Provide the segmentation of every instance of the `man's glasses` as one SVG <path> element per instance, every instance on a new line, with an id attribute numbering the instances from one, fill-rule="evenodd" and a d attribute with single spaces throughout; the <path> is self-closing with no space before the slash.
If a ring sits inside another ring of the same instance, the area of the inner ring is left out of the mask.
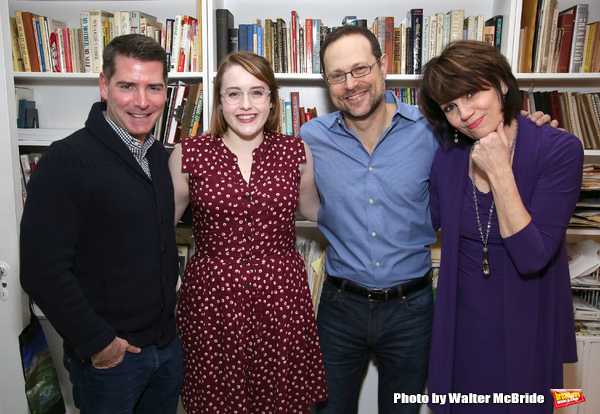
<path id="1" fill-rule="evenodd" d="M 364 65 L 356 67 L 350 71 L 344 72 L 334 73 L 326 77 L 326 81 L 330 84 L 337 84 L 345 82 L 347 74 L 351 74 L 354 78 L 358 78 L 363 77 L 371 73 L 372 67 L 380 61 L 381 57 L 380 57 L 371 65 Z"/>
<path id="2" fill-rule="evenodd" d="M 245 94 L 247 94 L 249 101 L 254 105 L 259 105 L 265 103 L 267 100 L 271 91 L 267 91 L 263 89 L 255 89 L 248 92 L 241 91 L 236 89 L 229 89 L 225 91 L 220 91 L 224 101 L 230 105 L 239 105 L 242 101 Z"/>

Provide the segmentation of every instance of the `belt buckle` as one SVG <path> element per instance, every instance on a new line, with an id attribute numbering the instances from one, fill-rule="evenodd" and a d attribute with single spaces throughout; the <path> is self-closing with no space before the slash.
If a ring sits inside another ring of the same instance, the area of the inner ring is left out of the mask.
<path id="1" fill-rule="evenodd" d="M 367 296 L 369 301 L 374 302 L 388 301 L 388 296 L 389 290 L 387 289 L 372 289 L 367 291 L 368 295 Z M 384 299 L 372 297 L 376 294 L 384 294 L 385 298 Z"/>

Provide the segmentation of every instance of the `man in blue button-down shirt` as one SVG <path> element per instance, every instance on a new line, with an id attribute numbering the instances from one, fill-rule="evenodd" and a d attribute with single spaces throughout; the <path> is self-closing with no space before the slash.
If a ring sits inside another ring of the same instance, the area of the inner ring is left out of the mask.
<path id="1" fill-rule="evenodd" d="M 394 404 L 394 393 L 422 394 L 426 380 L 433 308 L 432 292 L 428 278 L 431 262 L 429 245 L 437 240 L 431 224 L 428 203 L 428 183 L 433 157 L 438 145 L 431 127 L 417 108 L 400 102 L 393 93 L 385 90 L 385 78 L 390 59 L 381 53 L 377 40 L 370 31 L 356 26 L 344 26 L 332 32 L 322 45 L 321 58 L 332 101 L 340 111 L 316 118 L 302 126 L 301 135 L 313 151 L 316 180 L 322 201 L 318 218 L 319 227 L 330 243 L 326 259 L 328 278 L 324 284 L 318 315 L 318 326 L 330 399 L 318 407 L 320 413 L 356 413 L 361 380 L 371 354 L 376 355 L 379 374 L 379 413 L 418 412 L 419 404 Z"/>
<path id="2" fill-rule="evenodd" d="M 418 395 L 423 393 L 426 382 L 433 311 L 433 301 L 429 275 L 431 264 L 429 245 L 437 240 L 430 221 L 428 187 L 431 165 L 438 144 L 431 127 L 416 107 L 401 103 L 393 93 L 385 90 L 385 79 L 390 58 L 382 53 L 377 39 L 368 29 L 355 26 L 342 26 L 329 34 L 321 46 L 321 61 L 332 101 L 340 111 L 313 119 L 302 126 L 301 135 L 313 152 L 316 183 L 322 199 L 317 224 L 330 243 L 326 261 L 328 277 L 324 283 L 317 320 L 325 367 L 329 399 L 317 407 L 319 413 L 345 414 L 356 413 L 361 382 L 370 356 L 376 357 L 379 374 L 378 413 L 418 413 L 420 406 Z M 539 125 L 549 122 L 550 116 L 537 113 L 530 118 Z"/>

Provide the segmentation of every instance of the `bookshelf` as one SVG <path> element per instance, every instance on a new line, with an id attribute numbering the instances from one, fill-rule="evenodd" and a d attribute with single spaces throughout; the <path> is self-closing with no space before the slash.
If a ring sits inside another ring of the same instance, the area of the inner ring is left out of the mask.
<path id="1" fill-rule="evenodd" d="M 203 82 L 204 106 L 203 117 L 204 125 L 209 125 L 212 107 L 213 79 L 216 73 L 216 32 L 215 9 L 228 8 L 234 16 L 234 25 L 251 22 L 257 18 L 282 18 L 289 22 L 292 10 L 296 10 L 302 22 L 307 18 L 320 18 L 324 24 L 331 27 L 339 25 L 347 14 L 367 19 L 369 26 L 377 16 L 394 16 L 397 23 L 405 18 L 407 11 L 414 7 L 423 8 L 424 16 L 453 9 L 465 9 L 465 16 L 483 14 L 487 18 L 501 13 L 504 17 L 502 51 L 516 69 L 518 58 L 519 32 L 523 0 L 495 0 L 488 2 L 477 0 L 454 0 L 451 4 L 442 0 L 424 0 L 417 5 L 408 1 L 391 3 L 385 0 L 349 1 L 344 3 L 310 0 L 294 3 L 270 0 L 175 0 L 164 1 L 156 0 L 125 1 L 113 0 L 84 1 L 56 0 L 0 0 L 1 44 L 5 65 L 0 69 L 4 74 L 6 97 L 0 101 L 0 118 L 10 120 L 1 124 L 3 138 L 12 158 L 12 163 L 4 163 L 0 183 L 14 195 L 16 212 L 7 239 L 18 240 L 18 224 L 21 212 L 18 155 L 19 148 L 40 150 L 53 140 L 65 136 L 64 131 L 73 131 L 81 127 L 92 103 L 99 99 L 98 74 L 74 73 L 36 73 L 12 72 L 10 33 L 6 23 L 16 10 L 30 11 L 66 21 L 69 27 L 79 27 L 80 11 L 93 9 L 114 10 L 141 10 L 156 16 L 161 23 L 177 14 L 197 15 L 198 1 L 202 8 L 202 71 L 190 73 L 170 73 L 170 81 Z M 300 106 L 317 107 L 318 113 L 323 114 L 335 110 L 330 101 L 325 83 L 319 74 L 277 74 L 281 98 L 288 99 L 291 91 L 300 91 Z M 596 92 L 600 91 L 600 74 L 542 74 L 516 73 L 521 89 Z M 43 130 L 40 139 L 25 139 L 16 128 L 15 98 L 12 91 L 16 85 L 34 89 L 36 104 Z M 376 385 L 371 366 L 360 402 L 360 412 L 376 412 Z M 417 87 L 418 75 L 392 75 L 387 76 L 387 87 Z M 325 241 L 314 223 L 297 222 L 298 238 L 314 238 Z M 588 229 L 568 230 L 568 238 L 588 237 L 600 242 L 600 230 Z M 589 22 L 600 20 L 600 5 L 589 1 Z M 600 150 L 586 150 L 586 162 L 600 163 Z M 559 0 L 559 10 L 578 4 L 578 0 Z M 18 262 L 10 267 L 18 269 Z M 593 397 L 587 392 L 588 401 Z"/>

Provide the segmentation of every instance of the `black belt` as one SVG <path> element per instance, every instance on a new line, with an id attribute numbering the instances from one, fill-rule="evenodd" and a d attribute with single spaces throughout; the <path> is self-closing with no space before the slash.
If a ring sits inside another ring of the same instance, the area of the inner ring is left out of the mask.
<path id="1" fill-rule="evenodd" d="M 380 302 L 397 299 L 400 291 L 403 297 L 409 294 L 420 290 L 426 287 L 429 283 L 429 270 L 425 276 L 400 284 L 396 286 L 384 289 L 368 289 L 352 283 L 347 280 L 327 275 L 327 280 L 339 289 L 361 295 L 366 297 L 373 302 Z"/>

